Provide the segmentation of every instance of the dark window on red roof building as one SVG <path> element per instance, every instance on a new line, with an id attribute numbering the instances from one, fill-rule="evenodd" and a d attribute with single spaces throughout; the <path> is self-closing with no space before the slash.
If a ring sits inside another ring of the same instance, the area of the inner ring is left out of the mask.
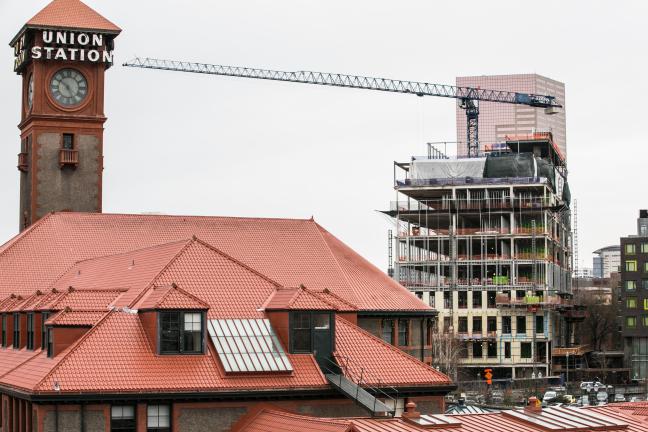
<path id="1" fill-rule="evenodd" d="M 51 327 L 48 327 L 46 331 L 47 351 L 47 356 L 51 358 L 54 354 L 53 349 L 53 338 L 52 331 Z"/>
<path id="2" fill-rule="evenodd" d="M 1 341 L 2 347 L 7 347 L 7 316 L 6 314 L 2 314 L 2 328 Z"/>
<path id="3" fill-rule="evenodd" d="M 394 321 L 389 319 L 384 319 L 386 320 L 382 320 L 382 339 L 386 342 L 393 345 L 394 343 Z"/>
<path id="4" fill-rule="evenodd" d="M 399 319 L 398 338 L 398 342 L 399 346 L 407 346 L 409 343 L 409 320 L 405 319 L 401 319 L 400 321 Z"/>
<path id="5" fill-rule="evenodd" d="M 308 312 L 294 312 L 291 317 L 291 334 L 292 352 L 312 352 L 311 333 L 311 314 Z"/>
<path id="6" fill-rule="evenodd" d="M 159 349 L 160 353 L 165 354 L 178 354 L 182 353 L 193 354 L 202 353 L 204 345 L 204 321 L 202 312 L 176 311 L 159 311 L 159 326 L 160 330 Z"/>
<path id="7" fill-rule="evenodd" d="M 13 316 L 13 346 L 16 350 L 20 348 L 20 314 L 18 313 L 14 313 Z"/>
<path id="8" fill-rule="evenodd" d="M 111 406 L 111 432 L 136 432 L 136 428 L 135 407 L 131 405 L 125 405 L 121 406 Z"/>
<path id="9" fill-rule="evenodd" d="M 43 350 L 47 348 L 47 330 L 45 324 L 49 316 L 49 312 L 42 312 L 41 315 L 42 319 L 41 320 L 41 349 L 44 349 Z"/>
<path id="10" fill-rule="evenodd" d="M 27 349 L 32 350 L 34 349 L 34 314 L 35 313 L 31 312 L 27 314 L 27 340 L 26 345 Z"/>
<path id="11" fill-rule="evenodd" d="M 171 410 L 169 405 L 147 405 L 147 432 L 166 432 L 171 430 Z"/>

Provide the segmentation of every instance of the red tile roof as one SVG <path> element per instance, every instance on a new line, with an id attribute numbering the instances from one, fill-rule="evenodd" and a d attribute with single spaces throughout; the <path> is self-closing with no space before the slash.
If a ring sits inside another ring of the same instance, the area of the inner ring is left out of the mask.
<path id="1" fill-rule="evenodd" d="M 352 431 L 349 420 L 322 418 L 295 414 L 273 409 L 262 409 L 255 413 L 252 413 L 244 418 L 236 426 L 235 431 L 240 432 L 340 432 Z"/>
<path id="2" fill-rule="evenodd" d="M 107 289 L 103 290 L 97 289 L 84 289 L 82 290 L 70 288 L 56 299 L 47 305 L 40 305 L 45 310 L 63 310 L 67 308 L 76 311 L 87 311 L 108 310 L 124 293 L 125 289 Z"/>
<path id="3" fill-rule="evenodd" d="M 210 350 L 207 355 L 186 356 L 178 355 L 156 355 L 152 351 L 137 314 L 112 310 L 75 344 L 55 358 L 47 358 L 45 353 L 38 354 L 0 378 L 0 384 L 45 393 L 54 393 L 54 384 L 58 383 L 61 393 L 74 392 L 140 392 L 144 391 L 165 392 L 255 390 L 278 390 L 321 389 L 329 387 L 312 355 L 288 355 L 294 367 L 294 373 L 281 375 L 227 376 L 220 367 L 215 353 Z"/>
<path id="4" fill-rule="evenodd" d="M 205 310 L 209 309 L 209 304 L 201 300 L 197 297 L 183 290 L 176 285 L 174 284 L 158 287 L 152 287 L 147 291 L 139 302 L 133 307 L 138 310 L 157 309 L 173 309 L 196 310 Z"/>
<path id="5" fill-rule="evenodd" d="M 50 3 L 27 22 L 27 26 L 36 27 L 91 30 L 103 31 L 116 33 L 122 31 L 116 25 L 79 0 L 55 0 Z"/>
<path id="6" fill-rule="evenodd" d="M 288 413 L 271 407 L 264 407 L 243 417 L 233 428 L 238 432 L 292 432 L 311 431 L 390 432 L 422 432 L 426 431 L 447 432 L 525 432 L 568 431 L 591 432 L 599 430 L 641 432 L 648 432 L 648 425 L 614 412 L 614 408 L 608 405 L 599 407 L 565 409 L 561 411 L 554 408 L 546 409 L 537 415 L 531 415 L 531 421 L 538 417 L 539 422 L 529 421 L 511 416 L 512 410 L 493 413 L 476 414 L 440 415 L 424 415 L 410 420 L 404 417 L 391 419 L 367 418 L 332 419 Z"/>
<path id="7" fill-rule="evenodd" d="M 277 289 L 271 296 L 265 307 L 266 310 L 336 310 L 336 307 L 323 299 L 316 294 L 302 287 L 298 288 L 285 288 Z"/>
<path id="8" fill-rule="evenodd" d="M 395 386 L 427 386 L 450 385 L 451 381 L 449 377 L 360 328 L 339 317 L 336 318 L 335 341 L 336 350 L 334 354 L 340 365 L 345 365 L 348 357 L 350 368 L 344 372 L 354 378 L 359 378 L 361 367 L 363 370 L 363 379 L 370 384 L 375 385 L 380 384 Z"/>
<path id="9" fill-rule="evenodd" d="M 102 317 L 109 312 L 105 310 L 89 311 L 74 311 L 66 309 L 53 316 L 46 321 L 46 325 L 61 326 L 92 326 L 99 321 Z"/>
<path id="10" fill-rule="evenodd" d="M 141 215 L 121 215 L 63 212 L 48 215 L 0 248 L 0 270 L 3 274 L 0 284 L 0 295 L 7 296 L 13 292 L 31 294 L 38 289 L 46 290 L 77 261 L 125 252 L 190 238 L 194 234 L 219 250 L 284 286 L 298 286 L 302 284 L 315 291 L 328 290 L 361 310 L 400 310 L 425 311 L 431 309 L 403 287 L 358 255 L 312 220 L 270 219 Z M 81 288 L 83 284 L 75 281 L 72 272 L 56 284 L 66 286 L 70 285 Z"/>

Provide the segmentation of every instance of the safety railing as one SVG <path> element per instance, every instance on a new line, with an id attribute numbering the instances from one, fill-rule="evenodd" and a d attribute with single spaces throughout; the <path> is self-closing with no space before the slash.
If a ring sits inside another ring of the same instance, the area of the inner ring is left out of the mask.
<path id="1" fill-rule="evenodd" d="M 336 362 L 331 359 L 327 359 L 324 365 L 320 364 L 320 367 L 326 372 L 339 376 L 339 380 L 336 385 L 340 388 L 344 387 L 342 381 L 344 377 L 356 385 L 356 395 L 348 395 L 355 398 L 353 399 L 360 402 L 360 389 L 364 390 L 371 394 L 374 398 L 373 403 L 372 410 L 375 414 L 380 397 L 390 401 L 393 409 L 387 413 L 393 417 L 395 414 L 398 396 L 398 391 L 394 386 L 383 384 L 381 379 L 374 376 L 361 366 L 354 365 L 349 356 L 335 355 Z M 386 389 L 394 395 L 391 395 L 384 390 Z"/>

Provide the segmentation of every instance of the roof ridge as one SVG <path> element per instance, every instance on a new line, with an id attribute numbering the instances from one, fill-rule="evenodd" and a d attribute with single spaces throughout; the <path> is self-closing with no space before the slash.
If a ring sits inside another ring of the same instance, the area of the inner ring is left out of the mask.
<path id="1" fill-rule="evenodd" d="M 180 256 L 187 250 L 189 246 L 193 244 L 196 241 L 195 237 L 185 242 L 187 243 L 172 257 L 162 268 L 159 272 L 157 272 L 153 278 L 148 284 L 128 305 L 129 308 L 135 306 L 143 297 L 155 284 L 157 280 L 178 258 Z"/>
<path id="2" fill-rule="evenodd" d="M 69 357 L 72 353 L 76 351 L 83 342 L 91 335 L 106 321 L 107 317 L 111 315 L 116 310 L 113 309 L 106 311 L 105 315 L 100 318 L 94 325 L 75 342 L 69 347 L 65 353 L 48 372 L 45 376 L 34 385 L 34 390 L 40 386 L 60 367 L 63 361 Z"/>
<path id="3" fill-rule="evenodd" d="M 403 293 L 408 293 L 429 310 L 433 310 L 431 307 L 417 297 L 405 287 L 393 279 L 388 276 L 381 270 L 363 256 L 358 253 L 343 241 L 338 238 L 316 222 L 313 221 L 316 226 L 319 233 L 339 268 L 344 277 L 348 282 L 352 290 L 354 297 L 355 295 L 354 285 L 349 280 L 346 272 L 338 260 L 337 255 L 332 250 L 323 233 L 325 232 L 336 240 L 346 248 L 348 249 L 356 255 L 358 259 L 371 268 L 376 270 L 381 274 L 385 276 L 398 286 L 402 288 Z M 374 309 L 363 308 L 363 310 L 372 310 Z M 358 309 L 361 307 L 354 306 Z M 411 309 L 414 310 L 421 310 L 419 309 Z"/>
<path id="4" fill-rule="evenodd" d="M 209 309 L 210 305 L 203 300 L 183 289 L 179 286 L 176 283 L 171 284 L 171 288 L 167 290 L 167 291 L 157 303 L 158 305 L 165 301 L 166 299 L 174 290 L 196 301 Z M 155 290 L 155 287 L 151 288 Z"/>
<path id="5" fill-rule="evenodd" d="M 107 213 L 67 212 L 52 212 L 49 214 L 66 215 L 77 215 L 97 217 L 110 216 L 140 217 L 153 218 L 181 218 L 206 219 L 255 220 L 289 221 L 302 222 L 314 222 L 314 220 L 309 218 L 292 218 L 270 217 L 242 216 L 194 215 L 172 214 L 148 214 L 126 213 Z"/>
<path id="6" fill-rule="evenodd" d="M 336 256 L 332 251 L 330 246 L 326 240 L 320 228 L 322 228 L 318 223 L 312 220 L 316 230 L 330 255 L 338 268 L 351 292 L 354 297 L 356 297 L 355 291 L 346 273 L 342 267 Z"/>
<path id="7" fill-rule="evenodd" d="M 447 377 L 448 382 L 451 382 L 450 378 L 445 374 L 439 371 L 433 367 L 427 364 L 408 354 L 369 332 L 354 324 L 336 315 L 336 327 L 340 323 L 356 330 L 367 336 L 368 336 L 387 347 L 392 351 L 404 358 L 414 362 L 428 369 L 446 377 Z"/>
<path id="8" fill-rule="evenodd" d="M 282 285 L 268 276 L 262 273 L 239 260 L 228 254 L 216 247 L 197 237 L 196 236 L 195 241 L 221 255 L 227 259 L 241 266 L 257 275 L 279 288 L 287 288 Z"/>
<path id="9" fill-rule="evenodd" d="M 337 311 L 338 309 L 337 305 L 334 304 L 322 297 L 316 292 L 307 288 L 308 287 L 302 286 L 301 290 L 313 296 L 319 300 L 325 303 L 333 308 Z"/>
<path id="10" fill-rule="evenodd" d="M 350 307 L 357 310 L 358 308 L 357 306 L 344 299 L 327 288 L 323 289 L 325 290 L 319 291 L 314 291 L 315 293 L 320 294 L 326 294 L 331 296 Z M 323 299 L 323 300 L 328 302 L 328 300 Z M 332 305 L 335 306 L 337 309 L 337 305 Z"/>
<path id="11" fill-rule="evenodd" d="M 154 245 L 122 252 L 117 253 L 98 256 L 77 261 L 66 271 L 66 273 L 73 267 L 79 264 L 97 260 L 135 253 L 141 252 L 174 244 L 187 243 L 191 242 L 192 239 L 188 238 Z"/>

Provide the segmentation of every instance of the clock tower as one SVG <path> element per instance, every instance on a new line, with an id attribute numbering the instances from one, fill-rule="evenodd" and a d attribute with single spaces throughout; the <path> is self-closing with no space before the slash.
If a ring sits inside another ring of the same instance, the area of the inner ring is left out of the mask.
<path id="1" fill-rule="evenodd" d="M 102 212 L 103 131 L 106 118 L 104 112 L 104 72 L 113 65 L 114 39 L 122 30 L 79 0 L 54 0 L 25 24 L 10 43 L 15 55 L 14 71 L 22 77 L 22 103 L 20 129 L 20 152 L 18 156 L 18 169 L 20 173 L 20 207 L 19 222 L 21 231 L 51 211 Z"/>

